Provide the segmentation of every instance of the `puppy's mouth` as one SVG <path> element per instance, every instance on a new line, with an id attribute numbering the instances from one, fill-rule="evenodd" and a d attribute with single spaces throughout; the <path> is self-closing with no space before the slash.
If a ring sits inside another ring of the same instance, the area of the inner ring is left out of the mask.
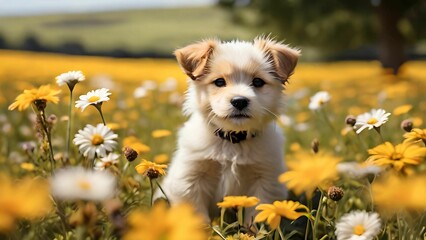
<path id="1" fill-rule="evenodd" d="M 244 119 L 251 118 L 251 116 L 247 114 L 242 113 L 238 113 L 236 114 L 232 114 L 228 116 L 227 117 L 227 118 L 234 119 Z"/>

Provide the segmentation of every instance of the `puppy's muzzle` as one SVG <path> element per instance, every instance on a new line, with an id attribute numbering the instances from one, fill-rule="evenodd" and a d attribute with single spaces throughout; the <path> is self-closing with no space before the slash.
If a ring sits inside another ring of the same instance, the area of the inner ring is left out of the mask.
<path id="1" fill-rule="evenodd" d="M 242 110 L 246 108 L 249 104 L 250 100 L 248 98 L 241 96 L 235 96 L 237 97 L 233 97 L 230 102 L 232 106 L 233 106 L 237 109 L 241 111 Z"/>

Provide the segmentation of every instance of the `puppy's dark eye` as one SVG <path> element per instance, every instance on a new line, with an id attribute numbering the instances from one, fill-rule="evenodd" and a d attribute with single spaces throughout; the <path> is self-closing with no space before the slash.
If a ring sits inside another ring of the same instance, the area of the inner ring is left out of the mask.
<path id="1" fill-rule="evenodd" d="M 214 86 L 220 87 L 224 87 L 226 86 L 226 82 L 223 78 L 220 78 L 216 79 L 213 83 L 216 85 Z"/>
<path id="2" fill-rule="evenodd" d="M 263 87 L 265 85 L 265 81 L 260 78 L 254 78 L 252 82 L 252 86 L 253 86 L 257 88 Z"/>

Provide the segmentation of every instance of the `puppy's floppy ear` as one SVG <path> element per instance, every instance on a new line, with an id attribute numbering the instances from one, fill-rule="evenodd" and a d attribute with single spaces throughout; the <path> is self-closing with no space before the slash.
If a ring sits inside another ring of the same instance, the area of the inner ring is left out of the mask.
<path id="1" fill-rule="evenodd" d="M 300 56 L 300 50 L 292 48 L 287 45 L 277 42 L 269 38 L 259 37 L 254 40 L 254 45 L 258 47 L 265 52 L 270 59 L 269 59 L 273 64 L 273 65 L 277 79 L 278 77 L 284 84 L 288 79 L 293 73 L 297 63 Z"/>
<path id="2" fill-rule="evenodd" d="M 176 57 L 178 62 L 188 76 L 193 80 L 195 80 L 207 72 L 208 68 L 207 64 L 210 56 L 216 47 L 220 42 L 216 40 L 207 40 L 198 43 L 192 44 L 180 49 L 177 49 L 174 53 Z"/>

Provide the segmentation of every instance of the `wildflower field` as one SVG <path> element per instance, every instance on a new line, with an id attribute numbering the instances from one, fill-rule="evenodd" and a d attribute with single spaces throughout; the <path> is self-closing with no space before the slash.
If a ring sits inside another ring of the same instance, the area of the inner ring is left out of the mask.
<path id="1" fill-rule="evenodd" d="M 190 205 L 169 206 L 166 200 L 151 204 L 152 192 L 161 189 L 161 182 L 176 146 L 176 132 L 185 120 L 181 110 L 186 84 L 186 78 L 174 60 L 128 59 L 71 56 L 10 51 L 0 51 L 0 152 L 0 239 L 141 239 L 145 240 L 256 239 L 424 239 L 426 231 L 426 124 L 426 62 L 409 62 L 403 66 L 398 76 L 390 75 L 375 62 L 300 63 L 286 88 L 287 102 L 286 112 L 277 119 L 278 125 L 283 128 L 286 136 L 285 151 L 288 170 L 277 179 L 291 190 L 291 198 L 271 203 L 260 203 L 255 196 L 229 196 L 217 203 L 223 214 L 207 225 Z M 248 208 L 256 208 L 257 214 L 250 225 L 243 224 L 244 210 Z"/>

